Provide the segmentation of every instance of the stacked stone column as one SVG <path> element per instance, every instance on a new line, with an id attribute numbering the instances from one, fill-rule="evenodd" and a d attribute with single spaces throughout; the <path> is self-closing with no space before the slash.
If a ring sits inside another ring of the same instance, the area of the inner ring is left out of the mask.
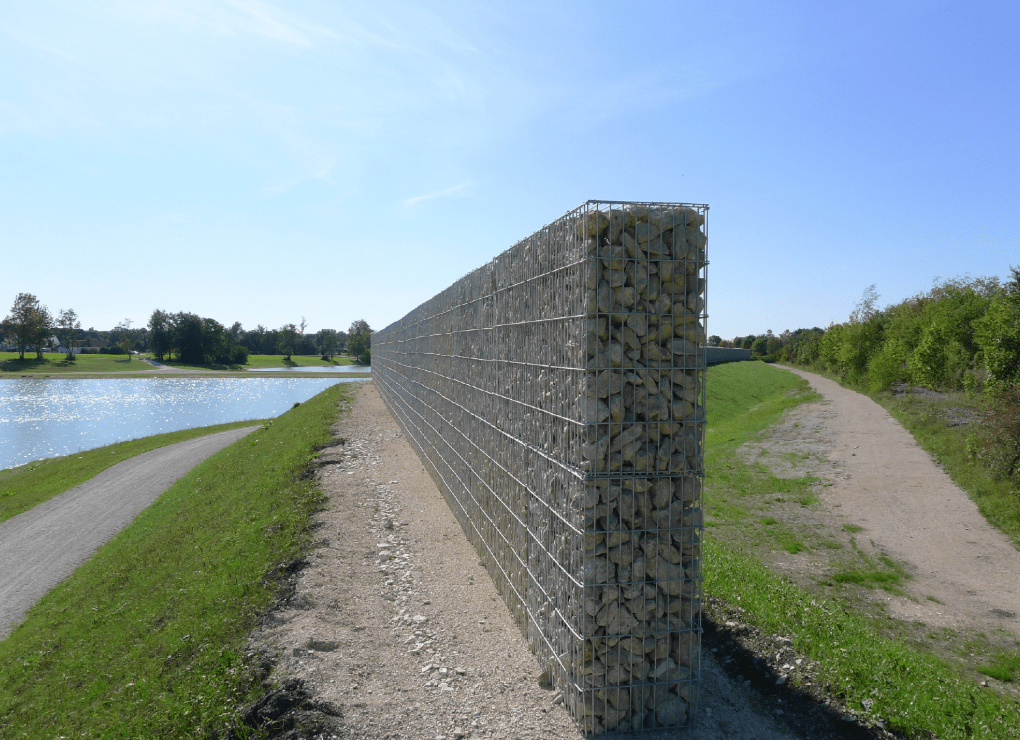
<path id="1" fill-rule="evenodd" d="M 697 697 L 700 649 L 700 491 L 703 462 L 706 252 L 705 206 L 677 204 L 624 204 L 590 201 L 508 250 L 372 338 L 375 382 L 451 506 L 574 717 L 587 734 L 688 725 Z"/>

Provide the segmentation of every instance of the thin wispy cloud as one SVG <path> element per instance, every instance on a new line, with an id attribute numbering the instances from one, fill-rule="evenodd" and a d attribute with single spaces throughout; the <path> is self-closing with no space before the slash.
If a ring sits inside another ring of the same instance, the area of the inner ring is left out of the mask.
<path id="1" fill-rule="evenodd" d="M 421 202 L 454 196 L 461 193 L 470 187 L 473 183 L 468 181 L 447 189 L 436 192 L 413 197 L 403 201 L 404 207 L 409 207 Z"/>
<path id="2" fill-rule="evenodd" d="M 22 29 L 4 25 L 6 26 L 0 27 L 0 33 L 8 36 L 35 50 L 70 61 L 78 61 L 77 57 L 73 54 L 65 49 L 59 47 L 51 41 L 37 34 L 26 31 Z"/>

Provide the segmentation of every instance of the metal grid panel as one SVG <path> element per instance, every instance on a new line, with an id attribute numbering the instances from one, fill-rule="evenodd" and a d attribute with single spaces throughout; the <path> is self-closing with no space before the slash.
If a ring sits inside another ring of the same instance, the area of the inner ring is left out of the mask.
<path id="1" fill-rule="evenodd" d="M 465 277 L 372 338 L 375 383 L 450 504 L 536 654 L 547 665 L 573 716 L 588 734 L 691 724 L 700 670 L 700 494 L 703 471 L 707 205 L 588 201 Z"/>

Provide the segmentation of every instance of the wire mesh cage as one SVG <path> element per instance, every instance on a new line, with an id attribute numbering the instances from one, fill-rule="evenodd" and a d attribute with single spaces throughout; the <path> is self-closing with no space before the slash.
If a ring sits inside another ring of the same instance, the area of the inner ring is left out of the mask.
<path id="1" fill-rule="evenodd" d="M 700 675 L 701 559 L 707 273 L 707 205 L 589 201 L 509 249 L 372 337 L 373 373 L 380 392 L 441 489 L 533 649 L 564 696 L 565 704 L 585 734 L 685 726 L 692 723 Z"/>

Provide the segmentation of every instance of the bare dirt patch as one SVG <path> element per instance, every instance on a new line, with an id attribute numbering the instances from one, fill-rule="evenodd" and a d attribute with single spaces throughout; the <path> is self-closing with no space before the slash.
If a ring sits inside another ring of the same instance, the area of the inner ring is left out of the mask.
<path id="1" fill-rule="evenodd" d="M 1020 638 L 1020 554 L 1007 537 L 990 526 L 964 491 L 920 448 L 910 434 L 877 403 L 828 379 L 796 369 L 786 368 L 803 377 L 826 399 L 823 403 L 806 405 L 789 414 L 779 428 L 769 432 L 768 449 L 774 459 L 784 452 L 804 450 L 806 467 L 826 482 L 817 491 L 823 505 L 815 515 L 834 532 L 847 525 L 861 528 L 855 540 L 862 546 L 887 555 L 903 565 L 912 577 L 903 584 L 904 596 L 884 595 L 888 612 L 896 618 L 957 630 L 1005 630 Z"/>

